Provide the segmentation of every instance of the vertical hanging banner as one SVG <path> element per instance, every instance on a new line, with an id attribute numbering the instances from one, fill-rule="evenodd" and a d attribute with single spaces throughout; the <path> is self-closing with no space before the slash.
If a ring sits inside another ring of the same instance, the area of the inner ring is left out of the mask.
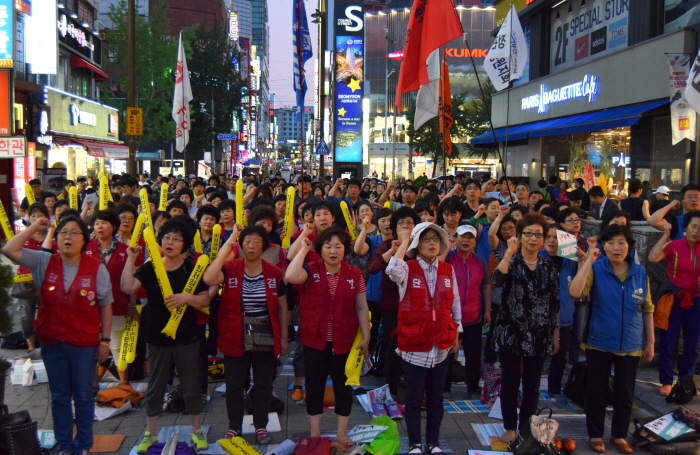
<path id="1" fill-rule="evenodd" d="M 672 128 L 672 145 L 676 144 L 684 139 L 695 141 L 696 121 L 697 115 L 686 99 L 686 88 L 691 58 L 689 55 L 669 55 L 669 66 L 670 76 L 669 80 L 670 98 L 670 104 Z"/>
<path id="2" fill-rule="evenodd" d="M 13 14 L 14 2 L 11 0 L 0 0 L 0 68 L 13 68 L 13 48 L 15 41 L 14 42 L 13 23 Z"/>
<path id="3" fill-rule="evenodd" d="M 362 162 L 362 122 L 363 118 L 362 105 L 364 73 L 364 11 L 363 2 L 358 0 L 336 0 L 335 5 L 335 109 L 334 113 L 335 123 L 335 154 L 334 161 L 339 162 Z"/>

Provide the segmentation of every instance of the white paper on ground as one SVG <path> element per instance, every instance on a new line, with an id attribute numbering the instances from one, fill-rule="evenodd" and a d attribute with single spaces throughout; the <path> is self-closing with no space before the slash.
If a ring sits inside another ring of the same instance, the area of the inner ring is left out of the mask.
<path id="1" fill-rule="evenodd" d="M 380 434 L 389 427 L 384 426 L 368 425 L 357 425 L 348 432 L 348 438 L 357 444 L 361 444 L 370 443 Z"/>
<path id="2" fill-rule="evenodd" d="M 494 403 L 488 415 L 488 417 L 496 419 L 503 420 L 500 397 L 498 397 Z"/>
<path id="3" fill-rule="evenodd" d="M 216 388 L 215 390 L 216 392 L 225 393 L 226 391 L 226 384 L 222 384 L 222 385 Z"/>
<path id="4" fill-rule="evenodd" d="M 269 412 L 268 415 L 268 422 L 267 429 L 268 433 L 277 432 L 281 432 L 281 425 L 279 419 L 278 413 Z M 242 430 L 243 435 L 251 434 L 255 434 L 255 428 L 253 424 L 253 415 L 245 415 L 243 419 Z"/>
<path id="5" fill-rule="evenodd" d="M 110 406 L 95 406 L 95 420 L 100 421 L 110 418 L 128 411 L 132 409 L 131 402 L 127 401 L 123 406 L 119 408 L 115 408 Z"/>
<path id="6" fill-rule="evenodd" d="M 375 399 L 379 401 L 385 402 L 394 401 L 390 393 L 388 384 L 378 388 L 374 389 L 365 394 L 361 395 L 356 395 L 359 402 L 362 406 L 368 413 L 372 413 L 372 409 L 371 404 Z"/>
<path id="7" fill-rule="evenodd" d="M 487 446 L 491 445 L 489 438 L 489 436 L 499 437 L 502 436 L 505 431 L 503 424 L 478 424 L 472 423 L 471 425 L 478 438 L 482 445 Z"/>
<path id="8" fill-rule="evenodd" d="M 296 445 L 292 440 L 288 439 L 279 444 L 275 446 L 270 446 L 267 451 L 265 455 L 290 455 L 293 451 Z"/>
<path id="9" fill-rule="evenodd" d="M 512 455 L 512 453 L 510 452 L 490 451 L 474 450 L 473 450 L 468 450 L 468 455 Z"/>
<path id="10" fill-rule="evenodd" d="M 683 422 L 674 419 L 670 413 L 644 425 L 645 427 L 666 440 L 670 440 L 685 433 L 694 432 L 694 430 Z"/>

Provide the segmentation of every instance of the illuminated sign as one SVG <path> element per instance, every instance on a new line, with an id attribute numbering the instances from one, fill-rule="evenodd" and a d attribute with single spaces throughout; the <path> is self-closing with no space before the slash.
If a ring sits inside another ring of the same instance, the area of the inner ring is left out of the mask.
<path id="1" fill-rule="evenodd" d="M 402 60 L 403 58 L 403 51 L 395 51 L 397 52 L 393 52 L 386 55 L 386 58 L 396 60 Z"/>
<path id="2" fill-rule="evenodd" d="M 92 126 L 97 126 L 97 118 L 95 114 L 89 112 L 83 111 L 75 104 L 71 104 L 69 107 L 71 121 L 71 125 L 75 125 L 82 124 Z"/>
<path id="3" fill-rule="evenodd" d="M 239 37 L 239 31 L 238 14 L 235 12 L 229 12 L 229 41 L 238 41 Z"/>
<path id="4" fill-rule="evenodd" d="M 363 14 L 363 10 L 362 6 L 356 5 L 345 6 L 345 8 L 339 15 L 337 19 L 337 30 L 341 30 L 342 33 L 354 33 L 362 31 L 364 27 Z"/>
<path id="5" fill-rule="evenodd" d="M 13 0 L 0 0 L 0 68 L 13 68 L 13 57 L 12 48 L 14 44 L 13 33 Z"/>
<path id="6" fill-rule="evenodd" d="M 34 8 L 32 17 L 25 17 L 26 29 L 25 38 L 26 60 L 30 73 L 35 74 L 57 74 L 57 61 L 58 37 L 56 33 L 47 33 L 46 30 L 52 30 L 57 25 L 57 16 L 56 3 L 51 0 L 34 0 L 33 3 Z"/>
<path id="7" fill-rule="evenodd" d="M 94 52 L 94 46 L 88 39 L 86 33 L 82 30 L 78 28 L 73 24 L 68 22 L 67 18 L 65 14 L 61 14 L 59 18 L 58 25 L 58 30 L 62 37 L 69 36 L 76 40 L 78 44 L 82 47 L 87 48 Z"/>
<path id="8" fill-rule="evenodd" d="M 578 98 L 588 98 L 588 102 L 594 102 L 597 94 L 599 94 L 599 84 L 597 75 L 585 75 L 582 81 L 555 89 L 548 90 L 546 84 L 541 84 L 540 89 L 540 93 L 523 98 L 521 106 L 522 110 L 526 110 L 538 108 L 538 113 L 545 113 L 550 104 L 567 101 Z"/>
<path id="9" fill-rule="evenodd" d="M 251 90 L 260 90 L 260 60 L 258 56 L 250 60 L 251 70 L 252 75 L 251 78 Z"/>
<path id="10" fill-rule="evenodd" d="M 479 58 L 486 58 L 489 49 L 472 49 L 471 52 L 466 48 L 445 48 L 445 54 L 447 57 L 460 58 L 472 58 L 470 57 Z"/>
<path id="11" fill-rule="evenodd" d="M 336 71 L 335 110 L 334 114 L 335 122 L 335 155 L 334 160 L 338 162 L 361 162 L 363 149 L 362 138 L 362 121 L 363 117 L 362 106 L 362 83 L 364 79 L 363 68 L 363 37 L 337 36 L 336 41 Z"/>
<path id="12" fill-rule="evenodd" d="M 20 0 L 15 0 L 15 9 L 19 12 L 28 16 L 32 16 L 32 8 L 31 1 L 27 0 L 28 1 Z"/>
<path id="13" fill-rule="evenodd" d="M 629 166 L 630 162 L 630 157 L 625 157 L 624 153 L 622 151 L 619 156 L 612 157 L 612 163 L 617 167 L 624 167 L 622 168 Z"/>

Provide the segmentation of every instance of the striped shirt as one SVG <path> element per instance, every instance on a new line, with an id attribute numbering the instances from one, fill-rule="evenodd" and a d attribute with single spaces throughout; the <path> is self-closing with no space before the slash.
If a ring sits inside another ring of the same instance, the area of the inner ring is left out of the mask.
<path id="1" fill-rule="evenodd" d="M 269 317 L 269 313 L 265 287 L 265 281 L 262 273 L 256 276 L 251 277 L 244 273 L 244 278 L 241 296 L 243 307 L 245 317 L 252 317 L 265 318 Z"/>

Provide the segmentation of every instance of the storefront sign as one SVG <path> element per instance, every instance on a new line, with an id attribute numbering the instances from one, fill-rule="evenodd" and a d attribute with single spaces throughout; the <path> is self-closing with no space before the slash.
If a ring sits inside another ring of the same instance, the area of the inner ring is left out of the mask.
<path id="1" fill-rule="evenodd" d="M 0 138 L 0 158 L 22 158 L 26 156 L 26 139 L 23 137 L 9 137 L 7 138 Z"/>
<path id="2" fill-rule="evenodd" d="M 82 47 L 92 50 L 94 50 L 94 45 L 90 41 L 86 33 L 76 25 L 70 22 L 65 14 L 60 14 L 58 21 L 58 30 L 62 37 L 70 36 L 72 38 Z"/>
<path id="3" fill-rule="evenodd" d="M 229 12 L 229 40 L 236 42 L 239 38 L 239 31 L 238 14 L 235 12 Z"/>
<path id="4" fill-rule="evenodd" d="M 624 167 L 622 168 L 629 166 L 630 162 L 630 157 L 628 156 L 626 157 L 622 151 L 619 156 L 616 156 L 612 157 L 612 162 L 614 166 L 619 167 Z"/>
<path id="5" fill-rule="evenodd" d="M 135 136 L 139 136 L 143 135 L 143 108 L 133 108 L 129 107 L 127 110 L 127 135 Z"/>
<path id="6" fill-rule="evenodd" d="M 0 136 L 9 136 L 12 132 L 11 126 L 12 92 L 12 87 L 9 70 L 0 70 Z"/>
<path id="7" fill-rule="evenodd" d="M 57 74 L 57 69 L 58 33 L 47 33 L 47 30 L 53 30 L 57 23 L 57 13 L 55 0 L 34 0 L 34 9 L 32 17 L 27 17 L 25 21 L 26 25 L 25 43 L 26 55 L 26 61 L 29 67 L 29 72 L 33 74 Z"/>
<path id="8" fill-rule="evenodd" d="M 53 141 L 53 137 L 49 134 L 47 134 L 49 130 L 49 116 L 48 107 L 40 110 L 39 116 L 38 129 L 40 135 L 36 137 L 36 142 L 46 145 L 51 146 Z"/>
<path id="9" fill-rule="evenodd" d="M 695 127 L 697 115 L 693 108 L 689 105 L 685 95 L 689 69 L 691 64 L 691 56 L 685 54 L 681 55 L 668 55 L 670 75 L 669 81 L 670 99 L 670 104 L 672 128 L 672 146 L 685 139 L 695 141 L 696 136 L 695 131 Z"/>
<path id="10" fill-rule="evenodd" d="M 586 2 L 563 2 L 551 10 L 551 72 L 555 73 L 570 67 L 584 62 L 594 57 L 598 57 L 628 47 L 628 17 L 631 0 L 590 0 Z"/>
<path id="11" fill-rule="evenodd" d="M 118 142 L 118 134 L 109 125 L 115 121 L 109 116 L 118 114 L 118 109 L 84 98 L 79 97 L 52 87 L 44 86 L 44 104 L 50 107 L 51 117 L 48 133 L 99 141 L 104 140 L 108 142 Z"/>
<path id="12" fill-rule="evenodd" d="M 109 133 L 118 134 L 119 128 L 119 116 L 116 114 L 110 114 L 109 117 L 109 127 L 108 129 Z"/>
<path id="13" fill-rule="evenodd" d="M 15 0 L 15 9 L 19 12 L 28 16 L 32 16 L 32 5 L 30 0 Z"/>
<path id="14" fill-rule="evenodd" d="M 568 85 L 555 89 L 549 90 L 545 84 L 540 84 L 540 93 L 523 98 L 521 105 L 522 110 L 526 110 L 538 108 L 538 113 L 545 113 L 550 104 L 567 101 L 578 98 L 588 98 L 588 102 L 594 102 L 596 96 L 599 92 L 599 84 L 597 75 L 585 75 L 582 81 Z"/>
<path id="15" fill-rule="evenodd" d="M 36 144 L 33 142 L 27 142 L 27 156 L 25 164 L 25 168 L 26 176 L 27 181 L 36 178 Z"/>
<path id="16" fill-rule="evenodd" d="M 13 68 L 13 56 L 12 52 L 14 43 L 13 34 L 13 0 L 0 0 L 0 68 Z"/>
<path id="17" fill-rule="evenodd" d="M 362 84 L 364 79 L 363 68 L 363 37 L 339 36 L 336 39 L 336 73 L 335 128 L 335 162 L 361 162 L 363 149 L 362 138 Z"/>

